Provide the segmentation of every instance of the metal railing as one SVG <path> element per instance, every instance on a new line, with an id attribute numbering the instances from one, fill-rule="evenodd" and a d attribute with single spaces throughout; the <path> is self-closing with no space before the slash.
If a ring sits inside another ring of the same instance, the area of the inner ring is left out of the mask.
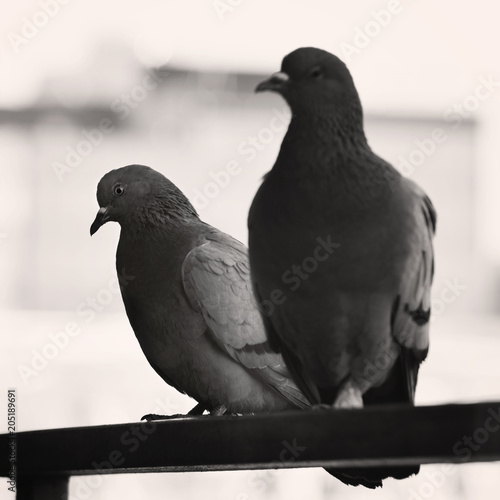
<path id="1" fill-rule="evenodd" d="M 1 458 L 0 475 L 8 477 L 14 464 L 17 476 L 17 498 L 23 500 L 61 499 L 67 497 L 69 477 L 75 475 L 284 468 L 325 466 L 338 467 L 480 462 L 500 460 L 500 402 L 417 407 L 390 406 L 370 407 L 360 410 L 295 411 L 243 416 L 199 416 L 159 421 L 88 427 L 52 429 L 0 435 Z M 14 456 L 11 451 L 15 452 L 15 463 L 8 460 Z"/>

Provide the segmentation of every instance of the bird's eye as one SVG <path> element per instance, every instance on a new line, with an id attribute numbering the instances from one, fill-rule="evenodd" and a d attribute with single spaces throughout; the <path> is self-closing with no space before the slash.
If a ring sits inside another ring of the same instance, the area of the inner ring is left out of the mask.
<path id="1" fill-rule="evenodd" d="M 313 68 L 310 72 L 310 76 L 315 79 L 319 79 L 323 77 L 323 72 L 322 68 L 318 66 L 318 67 Z"/>
<path id="2" fill-rule="evenodd" d="M 122 195 L 124 192 L 124 187 L 120 185 L 118 185 L 114 187 L 114 194 L 118 196 Z"/>

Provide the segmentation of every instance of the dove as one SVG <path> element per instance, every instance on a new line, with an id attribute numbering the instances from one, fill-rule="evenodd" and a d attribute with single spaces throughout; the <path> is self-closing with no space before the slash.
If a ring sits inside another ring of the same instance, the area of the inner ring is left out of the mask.
<path id="1" fill-rule="evenodd" d="M 100 208 L 90 230 L 91 236 L 104 224 L 110 221 L 118 222 L 121 228 L 116 257 L 116 265 L 119 276 L 125 273 L 128 278 L 121 288 L 122 297 L 131 326 L 148 361 L 161 378 L 172 387 L 196 400 L 197 404 L 190 413 L 200 414 L 206 411 L 214 415 L 256 413 L 308 407 L 309 403 L 291 379 L 282 357 L 270 349 L 251 286 L 247 248 L 237 240 L 201 221 L 194 208 L 182 192 L 161 173 L 143 165 L 131 165 L 108 172 L 100 181 L 97 190 L 97 198 Z"/>
<path id="2" fill-rule="evenodd" d="M 250 270 L 257 301 L 267 306 L 262 311 L 270 346 L 282 354 L 295 382 L 314 407 L 355 408 L 378 404 L 413 404 L 419 367 L 427 355 L 429 344 L 430 294 L 434 268 L 432 240 L 436 229 L 436 212 L 429 198 L 421 188 L 372 151 L 364 134 L 362 106 L 350 72 L 339 58 L 321 49 L 308 47 L 295 50 L 283 59 L 281 69 L 257 86 L 256 92 L 271 91 L 280 94 L 291 108 L 292 117 L 274 165 L 266 175 L 253 200 L 248 217 Z M 404 478 L 419 471 L 418 467 L 346 469 L 336 476 L 347 484 L 378 487 L 386 477 Z"/>

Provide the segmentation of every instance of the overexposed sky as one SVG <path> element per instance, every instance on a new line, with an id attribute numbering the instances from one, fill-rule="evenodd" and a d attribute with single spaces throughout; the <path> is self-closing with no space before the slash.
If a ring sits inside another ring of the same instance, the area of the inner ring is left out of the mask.
<path id="1" fill-rule="evenodd" d="M 316 0 L 214 0 L 133 0 L 129 2 L 88 0 L 27 0 L 3 6 L 1 26 L 1 53 L 0 106 L 27 105 L 35 99 L 44 80 L 48 77 L 79 75 L 89 65 L 104 41 L 123 44 L 125 50 L 146 65 L 172 64 L 196 68 L 264 72 L 276 70 L 285 54 L 300 46 L 313 45 L 334 52 L 348 63 L 366 103 L 376 109 L 387 110 L 387 105 L 396 110 L 405 106 L 425 111 L 444 99 L 458 98 L 474 88 L 478 75 L 498 74 L 497 54 L 500 40 L 497 23 L 500 7 L 487 0 L 461 2 L 418 0 L 365 0 L 356 2 Z"/>
<path id="2" fill-rule="evenodd" d="M 278 70 L 283 56 L 301 46 L 317 46 L 337 54 L 349 65 L 366 112 L 432 117 L 442 120 L 461 109 L 465 117 L 478 121 L 476 190 L 477 198 L 477 242 L 489 259 L 500 265 L 500 228 L 492 228 L 491 219 L 498 211 L 498 200 L 500 143 L 497 138 L 500 127 L 500 31 L 498 25 L 500 6 L 489 0 L 457 2 L 450 0 L 360 0 L 355 2 L 318 0 L 132 0 L 125 2 L 117 0 L 25 0 L 18 2 L 4 2 L 0 24 L 0 109 L 34 105 L 49 85 L 52 95 L 57 95 L 59 105 L 79 106 L 111 102 L 121 91 L 124 81 L 132 75 L 131 67 L 169 65 L 206 70 L 267 73 Z M 484 98 L 474 97 L 479 90 Z"/>

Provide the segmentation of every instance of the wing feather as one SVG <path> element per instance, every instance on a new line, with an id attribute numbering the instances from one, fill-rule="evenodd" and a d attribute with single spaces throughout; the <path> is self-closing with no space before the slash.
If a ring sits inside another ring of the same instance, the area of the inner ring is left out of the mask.
<path id="1" fill-rule="evenodd" d="M 213 228 L 207 235 L 204 242 L 190 251 L 182 265 L 182 277 L 185 291 L 193 308 L 204 316 L 209 331 L 217 345 L 262 380 L 299 407 L 308 407 L 307 400 L 292 380 L 281 355 L 273 351 L 268 342 L 263 322 L 251 285 L 247 251 L 246 247 L 236 240 Z"/>
<path id="2" fill-rule="evenodd" d="M 414 200 L 415 209 L 416 233 L 419 237 L 419 243 L 415 249 L 412 261 L 408 267 L 409 275 L 404 277 L 404 286 L 397 300 L 395 313 L 393 319 L 393 334 L 396 340 L 404 348 L 402 359 L 405 372 L 410 400 L 414 398 L 419 365 L 426 358 L 429 347 L 429 326 L 431 311 L 430 296 L 434 270 L 434 257 L 432 241 L 436 230 L 437 214 L 431 201 L 421 188 L 409 179 L 405 179 L 405 185 L 408 189 L 410 198 Z"/>

